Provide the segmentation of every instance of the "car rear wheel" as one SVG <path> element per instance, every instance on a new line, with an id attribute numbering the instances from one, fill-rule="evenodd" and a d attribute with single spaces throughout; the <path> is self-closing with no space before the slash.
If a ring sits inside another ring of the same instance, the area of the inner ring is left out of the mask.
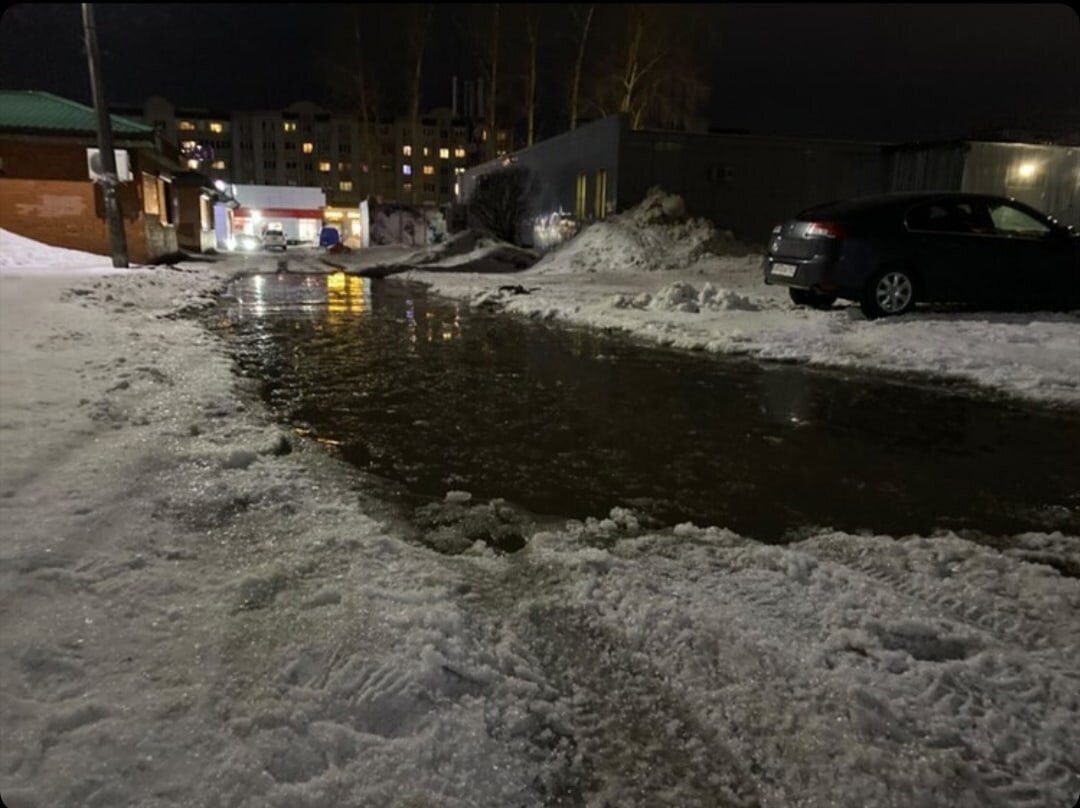
<path id="1" fill-rule="evenodd" d="M 869 319 L 885 316 L 899 315 L 912 310 L 916 300 L 916 286 L 912 273 L 904 268 L 888 267 L 879 270 L 872 275 L 864 288 L 860 306 L 865 316 Z"/>
<path id="2" fill-rule="evenodd" d="M 830 309 L 837 299 L 835 295 L 822 294 L 808 289 L 789 288 L 789 295 L 793 303 L 797 305 L 807 305 L 819 309 Z"/>

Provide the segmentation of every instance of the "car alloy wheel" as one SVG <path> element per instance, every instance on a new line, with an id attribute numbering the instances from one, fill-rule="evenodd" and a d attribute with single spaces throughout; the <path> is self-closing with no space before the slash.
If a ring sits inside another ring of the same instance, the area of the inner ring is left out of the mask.
<path id="1" fill-rule="evenodd" d="M 872 319 L 877 317 L 903 314 L 914 306 L 916 295 L 916 287 L 911 273 L 907 270 L 895 268 L 885 268 L 873 273 L 864 289 L 860 307 L 867 318 Z"/>

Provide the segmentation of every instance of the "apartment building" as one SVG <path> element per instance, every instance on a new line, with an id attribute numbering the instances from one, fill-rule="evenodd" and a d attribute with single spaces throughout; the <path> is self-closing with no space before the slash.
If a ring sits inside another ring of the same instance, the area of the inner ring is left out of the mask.
<path id="1" fill-rule="evenodd" d="M 233 111 L 228 113 L 210 109 L 176 107 L 162 97 L 151 97 L 142 108 L 116 108 L 117 112 L 142 119 L 178 146 L 187 167 L 227 183 L 243 185 L 269 185 L 320 188 L 326 195 L 328 206 L 352 208 L 367 198 L 376 203 L 439 207 L 454 201 L 461 174 L 493 151 L 505 154 L 512 146 L 508 129 L 490 133 L 448 108 L 438 108 L 421 116 L 415 123 L 408 117 L 374 122 L 367 127 L 356 113 L 333 112 L 305 100 L 279 110 Z"/>
<path id="2" fill-rule="evenodd" d="M 214 180 L 230 182 L 233 168 L 232 157 L 231 112 L 201 108 L 177 108 L 161 96 L 152 96 L 142 106 L 124 105 L 112 105 L 111 112 L 142 122 L 153 127 L 162 138 L 179 149 L 184 167 L 191 170 L 198 171 Z"/>

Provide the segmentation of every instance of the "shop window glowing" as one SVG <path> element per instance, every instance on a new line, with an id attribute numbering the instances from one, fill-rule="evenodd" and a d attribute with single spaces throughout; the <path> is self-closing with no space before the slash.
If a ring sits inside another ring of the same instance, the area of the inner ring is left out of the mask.
<path id="1" fill-rule="evenodd" d="M 313 142 L 304 142 L 302 145 L 302 149 L 303 153 L 308 154 L 313 153 L 314 147 Z"/>

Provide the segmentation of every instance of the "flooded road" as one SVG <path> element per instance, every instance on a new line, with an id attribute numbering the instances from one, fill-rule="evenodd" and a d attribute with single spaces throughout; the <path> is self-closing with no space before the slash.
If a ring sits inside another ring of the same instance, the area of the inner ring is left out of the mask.
<path id="1" fill-rule="evenodd" d="M 277 273 L 239 278 L 229 290 L 233 301 L 215 316 L 215 328 L 226 338 L 242 373 L 260 380 L 263 397 L 282 421 L 336 449 L 359 470 L 388 480 L 411 505 L 456 489 L 471 492 L 475 501 L 501 497 L 536 514 L 570 518 L 603 517 L 615 506 L 631 508 L 657 526 L 688 522 L 722 526 L 759 539 L 777 541 L 796 537 L 809 526 L 900 535 L 958 528 L 1000 535 L 1028 530 L 1080 530 L 1080 418 L 894 379 L 750 362 L 649 347 L 595 333 L 554 328 L 427 297 L 422 288 L 350 276 Z"/>

